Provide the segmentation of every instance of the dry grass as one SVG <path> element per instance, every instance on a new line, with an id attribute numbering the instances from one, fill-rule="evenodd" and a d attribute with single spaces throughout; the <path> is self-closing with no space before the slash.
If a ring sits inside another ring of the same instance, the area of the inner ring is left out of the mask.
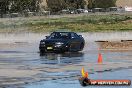
<path id="1" fill-rule="evenodd" d="M 54 31 L 58 29 L 68 29 L 69 31 L 80 32 L 92 32 L 109 31 L 131 31 L 132 29 L 132 15 L 115 15 L 111 14 L 103 15 L 97 15 L 93 14 L 95 15 L 85 15 L 73 17 L 69 17 L 52 18 L 38 18 L 34 17 L 30 18 L 21 18 L 5 19 L 0 20 L 0 32 L 22 32 L 26 31 L 39 32 L 45 32 Z"/>
<path id="2" fill-rule="evenodd" d="M 117 0 L 116 4 L 117 4 L 118 7 L 123 6 L 121 7 L 130 6 L 132 7 L 132 0 Z"/>

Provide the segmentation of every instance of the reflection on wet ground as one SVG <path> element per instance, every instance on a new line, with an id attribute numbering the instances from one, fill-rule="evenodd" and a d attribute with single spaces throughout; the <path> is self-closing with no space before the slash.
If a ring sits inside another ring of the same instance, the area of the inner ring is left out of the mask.
<path id="1" fill-rule="evenodd" d="M 65 64 L 66 65 L 71 64 L 75 64 L 83 62 L 83 58 L 80 57 L 83 57 L 84 54 L 81 52 L 77 52 L 75 53 L 66 53 L 62 54 L 48 53 L 42 55 L 41 53 L 40 58 L 40 59 L 42 62 L 42 64 L 57 64 L 62 65 L 60 64 L 64 65 Z"/>
<path id="2" fill-rule="evenodd" d="M 82 52 L 72 53 L 66 53 L 60 54 L 50 53 L 42 54 L 40 55 L 38 48 L 38 44 L 39 44 L 38 40 L 32 42 L 26 41 L 28 43 L 21 43 L 23 44 L 17 43 L 5 43 L 0 44 L 0 86 L 8 88 L 16 88 L 20 87 L 29 88 L 61 88 L 65 85 L 65 88 L 81 88 L 81 87 L 78 81 L 78 77 L 81 76 L 80 71 L 83 66 L 87 72 L 88 70 L 90 77 L 90 78 L 97 79 L 128 79 L 132 80 L 132 74 L 131 76 L 132 70 L 132 51 L 128 50 L 129 51 L 122 51 L 124 50 L 118 51 L 102 51 L 98 50 L 98 47 L 96 43 L 89 38 L 93 38 L 96 37 L 90 34 L 86 34 L 91 36 L 91 37 L 86 38 L 86 45 L 83 51 Z M 98 53 L 102 53 L 103 59 L 103 64 L 99 64 L 97 63 Z M 85 37 L 87 35 L 85 34 L 84 34 Z M 6 44 L 8 45 L 6 48 Z M 91 87 L 89 88 L 93 88 L 95 87 Z M 98 33 L 96 36 L 97 37 Z M 96 40 L 98 39 L 93 39 Z M 112 88 L 114 87 L 109 87 Z"/>
<path id="3" fill-rule="evenodd" d="M 38 83 L 27 86 L 25 87 L 28 88 L 45 88 L 43 87 L 50 88 L 83 88 L 85 87 L 83 87 L 79 84 L 78 80 L 71 77 L 72 78 L 67 78 L 69 79 L 65 78 L 56 80 L 41 82 L 38 82 Z M 131 74 L 127 72 L 132 72 L 132 69 L 125 69 L 127 70 L 123 70 L 111 72 L 106 72 L 99 74 L 101 73 L 90 74 L 90 78 L 95 79 L 125 79 L 123 78 L 128 79 L 132 79 L 132 74 Z M 87 86 L 86 88 L 131 88 L 131 86 Z M 115 76 L 115 74 L 118 74 L 118 76 Z"/>

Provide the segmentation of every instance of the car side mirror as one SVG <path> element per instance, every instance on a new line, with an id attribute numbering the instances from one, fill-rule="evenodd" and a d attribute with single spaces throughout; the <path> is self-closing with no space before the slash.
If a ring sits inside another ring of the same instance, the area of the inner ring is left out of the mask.
<path id="1" fill-rule="evenodd" d="M 79 37 L 82 37 L 82 35 L 79 35 Z"/>
<path id="2" fill-rule="evenodd" d="M 45 36 L 47 40 L 47 38 L 50 36 Z"/>

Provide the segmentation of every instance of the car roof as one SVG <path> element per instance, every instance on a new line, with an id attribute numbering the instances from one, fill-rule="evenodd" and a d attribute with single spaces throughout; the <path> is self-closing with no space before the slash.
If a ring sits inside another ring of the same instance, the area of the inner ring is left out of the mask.
<path id="1" fill-rule="evenodd" d="M 55 32 L 52 33 L 74 33 L 76 32 L 60 32 L 62 31 L 58 32 L 59 31 Z"/>

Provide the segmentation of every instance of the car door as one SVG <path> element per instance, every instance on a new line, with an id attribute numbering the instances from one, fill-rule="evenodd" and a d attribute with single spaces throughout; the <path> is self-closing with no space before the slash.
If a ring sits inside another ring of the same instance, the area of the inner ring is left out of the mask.
<path id="1" fill-rule="evenodd" d="M 71 37 L 70 48 L 71 51 L 75 51 L 80 50 L 81 41 L 79 37 L 76 33 L 71 33 Z"/>

